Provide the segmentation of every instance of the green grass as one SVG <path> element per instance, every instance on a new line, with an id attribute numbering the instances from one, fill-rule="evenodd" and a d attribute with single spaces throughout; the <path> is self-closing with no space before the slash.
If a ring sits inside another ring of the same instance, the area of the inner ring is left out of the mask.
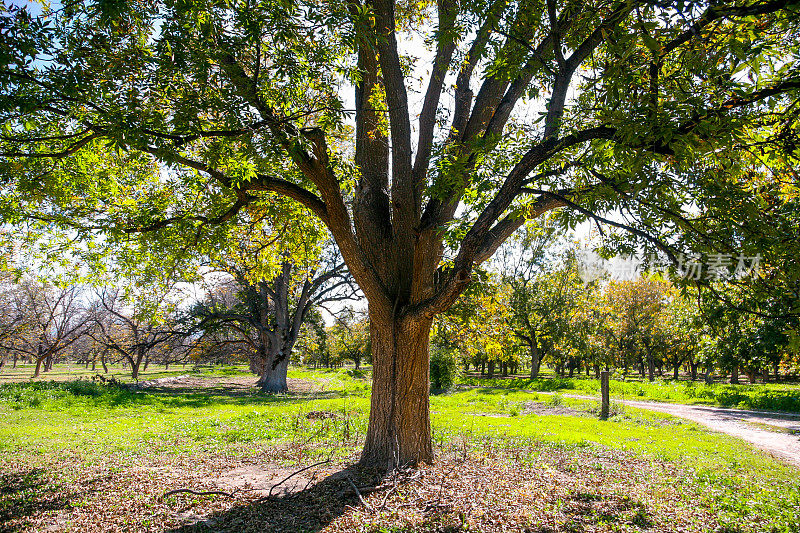
<path id="1" fill-rule="evenodd" d="M 132 464 L 152 455 L 223 454 L 230 457 L 253 455 L 254 450 L 295 449 L 304 457 L 353 458 L 365 435 L 369 406 L 368 371 L 291 369 L 290 377 L 312 383 L 308 392 L 277 395 L 257 393 L 231 394 L 219 389 L 180 391 L 137 391 L 85 381 L 7 383 L 0 385 L 0 456 L 35 462 L 40 458 L 67 456 L 82 462 L 103 461 L 110 453 L 126 457 Z M 431 396 L 432 422 L 436 447 L 441 450 L 458 442 L 478 452 L 488 445 L 511 451 L 535 443 L 561 447 L 581 456 L 581 450 L 620 450 L 646 460 L 675 465 L 673 478 L 662 482 L 683 492 L 684 500 L 713 509 L 723 527 L 768 531 L 793 531 L 800 526 L 800 478 L 797 471 L 731 437 L 708 432 L 694 424 L 660 414 L 616 405 L 614 417 L 605 422 L 596 419 L 596 402 L 528 392 L 522 389 L 540 388 L 566 392 L 592 392 L 590 380 L 506 380 L 486 386 Z M 630 396 L 677 401 L 684 398 L 703 399 L 700 395 L 688 396 L 686 385 L 615 383 L 616 390 Z M 323 418 L 307 417 L 311 411 L 330 411 L 335 417 Z M 237 368 L 217 371 L 212 375 L 223 376 L 242 371 Z M 633 386 L 645 394 L 632 394 Z"/>
<path id="2" fill-rule="evenodd" d="M 334 438 L 349 424 L 349 432 L 359 432 L 366 418 L 369 390 L 367 380 L 350 378 L 345 370 L 315 373 L 313 380 L 319 383 L 320 392 L 314 400 L 303 395 L 272 395 L 255 392 L 244 396 L 210 392 L 178 393 L 139 391 L 82 380 L 69 382 L 27 382 L 0 384 L 0 451 L 24 448 L 45 452 L 69 446 L 101 454 L 106 450 L 123 451 L 127 453 L 187 453 L 203 450 L 212 450 L 221 443 L 246 443 L 258 441 L 265 445 L 289 439 Z M 324 431 L 319 431 L 318 423 L 305 419 L 307 412 L 324 410 L 343 414 L 338 425 L 328 421 Z M 308 371 L 292 371 L 290 376 L 306 379 L 312 376 Z"/>
<path id="3" fill-rule="evenodd" d="M 735 385 L 715 383 L 709 384 L 687 381 L 657 380 L 653 382 L 641 381 L 625 381 L 613 379 L 609 382 L 612 398 L 634 400 L 651 400 L 678 403 L 711 405 L 749 409 L 760 409 L 800 413 L 800 385 L 780 384 Z M 599 380 L 581 377 L 571 378 L 545 378 L 532 380 L 527 378 L 494 379 L 473 377 L 466 377 L 461 380 L 461 385 L 495 388 L 552 392 L 557 391 L 570 394 L 594 395 L 599 394 Z"/>

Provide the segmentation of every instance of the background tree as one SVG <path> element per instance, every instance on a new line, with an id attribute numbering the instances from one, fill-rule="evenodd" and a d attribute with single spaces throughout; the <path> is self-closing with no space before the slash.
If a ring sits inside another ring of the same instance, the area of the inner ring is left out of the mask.
<path id="1" fill-rule="evenodd" d="M 690 297 L 684 297 L 674 288 L 670 288 L 666 295 L 667 299 L 658 316 L 652 329 L 654 346 L 661 359 L 673 368 L 673 379 L 678 380 L 681 366 L 698 352 L 700 338 L 703 333 L 697 302 Z"/>
<path id="2" fill-rule="evenodd" d="M 643 376 L 646 363 L 647 376 L 650 381 L 654 381 L 657 338 L 656 337 L 656 325 L 666 301 L 666 295 L 669 286 L 665 281 L 643 277 L 632 281 L 611 281 L 605 289 L 604 294 L 612 311 L 613 330 L 619 346 L 625 350 L 622 355 L 639 364 Z"/>
<path id="3" fill-rule="evenodd" d="M 209 330 L 227 328 L 237 332 L 236 343 L 249 345 L 250 368 L 259 378 L 258 384 L 264 391 L 281 392 L 288 390 L 287 377 L 288 367 L 303 324 L 312 307 L 353 299 L 356 293 L 351 277 L 335 248 L 330 244 L 320 251 L 314 235 L 303 234 L 299 242 L 307 248 L 302 255 L 287 253 L 291 243 L 286 242 L 287 233 L 302 233 L 309 225 L 298 223 L 290 230 L 275 233 L 271 228 L 250 228 L 245 235 L 234 228 L 231 233 L 236 245 L 212 257 L 211 265 L 231 278 L 226 291 L 210 291 L 204 301 L 195 306 L 192 312 L 200 321 L 197 327 Z M 271 262 L 278 264 L 269 270 L 264 267 Z"/>
<path id="4" fill-rule="evenodd" d="M 554 351 L 565 335 L 572 317 L 585 302 L 583 296 L 588 292 L 578 273 L 574 252 L 553 253 L 553 229 L 530 226 L 523 229 L 502 254 L 503 281 L 510 286 L 509 324 L 514 333 L 529 349 L 531 362 L 530 375 L 531 379 L 537 378 L 542 360 Z"/>
<path id="5" fill-rule="evenodd" d="M 142 290 L 138 294 L 116 288 L 104 288 L 97 292 L 94 313 L 94 324 L 90 334 L 95 341 L 124 361 L 130 368 L 132 379 L 138 380 L 140 371 L 146 371 L 151 359 L 156 357 L 159 350 L 171 351 L 175 347 L 169 343 L 182 335 L 176 324 L 176 304 L 170 287 L 159 291 Z"/>
<path id="6" fill-rule="evenodd" d="M 19 288 L 13 275 L 6 272 L 0 272 L 0 349 L 2 353 L 0 357 L 0 370 L 6 363 L 6 359 L 10 356 L 13 360 L 12 366 L 16 367 L 20 352 L 15 349 L 15 343 L 25 335 L 26 331 L 33 327 L 31 316 L 24 307 L 19 306 L 25 301 L 14 294 Z"/>
<path id="7" fill-rule="evenodd" d="M 81 300 L 81 288 L 75 285 L 62 288 L 46 283 L 41 283 L 27 277 L 21 281 L 13 292 L 15 309 L 24 309 L 29 322 L 22 334 L 9 338 L 9 348 L 35 363 L 34 377 L 39 377 L 42 370 L 49 371 L 59 356 L 87 332 L 89 317 Z"/>
<path id="8" fill-rule="evenodd" d="M 334 359 L 341 361 L 347 360 L 352 361 L 356 369 L 359 369 L 363 361 L 369 360 L 371 356 L 370 352 L 369 323 L 367 318 L 351 308 L 346 308 L 335 316 L 332 326 L 328 328 L 326 348 Z"/>

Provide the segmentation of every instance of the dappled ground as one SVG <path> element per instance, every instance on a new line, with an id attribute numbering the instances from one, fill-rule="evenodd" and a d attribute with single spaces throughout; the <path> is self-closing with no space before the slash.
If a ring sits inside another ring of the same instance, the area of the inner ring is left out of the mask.
<path id="1" fill-rule="evenodd" d="M 667 414 L 695 422 L 715 431 L 727 434 L 743 440 L 764 451 L 800 469 L 800 414 L 770 411 L 726 408 L 708 406 L 655 402 L 647 402 L 616 399 L 618 404 Z M 564 397 L 585 400 L 596 400 L 589 396 L 568 394 Z M 549 395 L 553 393 L 539 391 L 537 394 Z"/>
<path id="2" fill-rule="evenodd" d="M 0 390 L 0 531 L 238 531 L 519 531 L 542 532 L 614 531 L 796 531 L 800 526 L 800 483 L 797 473 L 731 439 L 669 417 L 629 409 L 602 423 L 595 418 L 594 403 L 515 391 L 471 390 L 432 396 L 433 423 L 439 461 L 381 479 L 352 468 L 362 443 L 369 401 L 368 381 L 344 371 L 292 371 L 289 395 L 264 395 L 254 388 L 252 375 L 185 375 L 145 384 L 139 391 L 92 383 L 26 384 Z"/>
<path id="3" fill-rule="evenodd" d="M 381 527 L 395 526 L 439 530 L 458 529 L 467 525 L 480 531 L 526 530 L 531 531 L 705 531 L 717 524 L 711 510 L 696 506 L 668 482 L 677 473 L 666 463 L 644 460 L 628 453 L 549 445 L 497 446 L 489 442 L 449 448 L 435 465 L 380 480 L 334 465 L 325 465 L 305 471 L 276 488 L 271 498 L 269 490 L 296 470 L 277 465 L 264 455 L 246 458 L 161 456 L 130 466 L 120 457 L 92 465 L 46 464 L 37 473 L 3 462 L 3 531 L 320 531 L 379 531 Z M 229 495 L 183 493 L 162 497 L 166 492 L 187 487 L 195 492 L 220 491 Z M 347 478 L 363 488 L 365 501 L 362 505 Z M 66 470 L 69 483 L 58 473 Z M 377 483 L 381 489 L 370 492 Z"/>
<path id="4" fill-rule="evenodd" d="M 217 377 L 213 376 L 200 376 L 187 374 L 138 382 L 137 389 L 160 393 L 197 394 L 229 396 L 233 397 L 240 396 L 250 396 L 257 395 L 260 391 L 255 387 L 256 377 L 246 375 Z M 287 382 L 293 395 L 318 395 L 324 391 L 324 383 L 299 379 L 287 378 Z"/>

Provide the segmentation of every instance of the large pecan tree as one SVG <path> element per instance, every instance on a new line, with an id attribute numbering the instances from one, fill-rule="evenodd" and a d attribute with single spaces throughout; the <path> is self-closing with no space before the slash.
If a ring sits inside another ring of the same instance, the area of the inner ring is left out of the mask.
<path id="1" fill-rule="evenodd" d="M 567 226 L 585 217 L 629 230 L 636 240 L 673 258 L 687 246 L 701 251 L 759 246 L 768 264 L 771 245 L 796 226 L 796 218 L 782 216 L 796 207 L 796 139 L 798 15 L 795 3 L 779 1 L 479 0 L 412 3 L 387 0 L 97 0 L 68 2 L 35 15 L 8 7 L 3 14 L 5 43 L 0 50 L 3 210 L 7 222 L 38 223 L 74 242 L 103 234 L 103 247 L 142 236 L 175 249 L 187 234 L 193 247 L 213 240 L 215 223 L 236 222 L 239 211 L 279 195 L 293 199 L 327 226 L 369 304 L 374 371 L 371 412 L 362 462 L 384 467 L 432 459 L 428 390 L 428 343 L 432 317 L 451 306 L 469 283 L 474 268 L 526 221 L 556 209 Z M 747 241 L 750 230 L 759 230 L 760 240 Z"/>

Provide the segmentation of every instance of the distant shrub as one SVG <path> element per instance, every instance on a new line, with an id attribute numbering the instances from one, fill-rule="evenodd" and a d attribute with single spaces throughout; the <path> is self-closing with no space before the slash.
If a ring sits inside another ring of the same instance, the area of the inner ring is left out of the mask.
<path id="1" fill-rule="evenodd" d="M 740 403 L 747 407 L 761 409 L 796 412 L 800 412 L 800 390 L 789 391 L 787 390 L 782 391 L 770 390 L 760 390 L 755 392 Z"/>
<path id="2" fill-rule="evenodd" d="M 451 388 L 457 379 L 459 367 L 455 350 L 440 346 L 432 346 L 430 357 L 430 381 L 432 390 L 443 390 Z"/>
<path id="3" fill-rule="evenodd" d="M 545 391 L 555 391 L 563 389 L 573 389 L 577 386 L 573 379 L 565 378 L 555 378 L 538 380 L 536 384 L 536 390 Z"/>
<path id="4" fill-rule="evenodd" d="M 564 403 L 564 398 L 561 394 L 557 393 L 555 394 L 554 394 L 548 398 L 547 403 L 548 404 L 552 406 L 562 406 Z"/>

